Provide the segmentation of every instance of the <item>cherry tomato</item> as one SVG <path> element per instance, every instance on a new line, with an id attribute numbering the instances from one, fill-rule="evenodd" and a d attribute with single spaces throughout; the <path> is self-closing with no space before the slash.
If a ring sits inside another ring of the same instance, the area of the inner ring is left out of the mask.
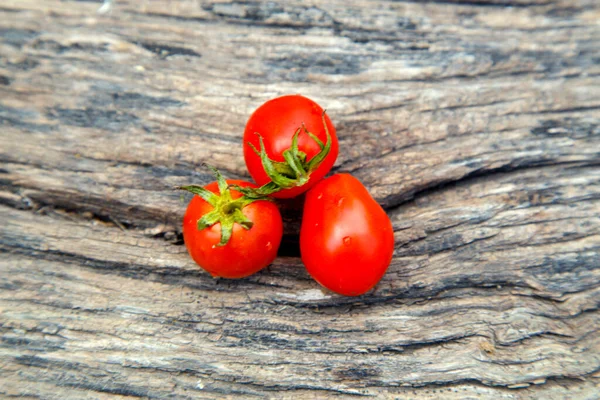
<path id="1" fill-rule="evenodd" d="M 373 288 L 384 275 L 391 261 L 394 248 L 394 235 L 391 221 L 383 209 L 372 197 L 360 181 L 348 174 L 336 174 L 318 183 L 306 193 L 300 236 L 300 247 L 302 260 L 311 276 L 323 286 L 337 293 L 348 296 L 355 296 L 363 294 Z"/>
<path id="2" fill-rule="evenodd" d="M 291 198 L 303 193 L 324 177 L 330 170 L 334 164 L 338 154 L 338 143 L 335 128 L 322 108 L 315 102 L 300 95 L 287 95 L 267 101 L 252 114 L 247 123 L 244 134 L 244 157 L 249 172 L 258 185 L 264 185 L 273 182 L 276 187 L 269 194 L 276 190 L 283 189 L 271 195 L 275 198 Z"/>
<path id="3" fill-rule="evenodd" d="M 183 234 L 185 244 L 190 255 L 198 265 L 215 277 L 232 278 L 242 278 L 252 274 L 272 263 L 276 256 L 283 232 L 281 215 L 276 205 L 268 200 L 246 200 L 239 192 L 228 187 L 230 185 L 237 185 L 241 187 L 257 187 L 251 183 L 237 180 L 225 180 L 218 174 L 219 181 L 211 183 L 203 187 L 190 185 L 180 188 L 198 194 L 190 201 L 183 220 Z"/>

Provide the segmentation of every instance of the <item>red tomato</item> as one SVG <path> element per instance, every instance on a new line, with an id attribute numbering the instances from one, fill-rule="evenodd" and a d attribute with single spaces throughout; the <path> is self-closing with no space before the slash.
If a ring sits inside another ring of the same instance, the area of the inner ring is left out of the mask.
<path id="1" fill-rule="evenodd" d="M 385 211 L 372 197 L 360 181 L 348 174 L 336 174 L 317 183 L 306 195 L 300 235 L 300 247 L 302 260 L 311 276 L 323 286 L 342 295 L 351 296 L 361 295 L 373 288 L 384 275 L 391 261 L 394 248 L 394 235 L 391 222 Z"/>
<path id="2" fill-rule="evenodd" d="M 203 187 L 208 191 L 215 194 L 217 207 L 212 205 L 198 195 L 194 196 L 189 204 L 183 220 L 183 234 L 185 244 L 190 255 L 196 263 L 215 277 L 232 278 L 240 278 L 248 276 L 260 270 L 273 262 L 276 256 L 283 232 L 281 215 L 276 205 L 270 201 L 262 200 L 255 201 L 241 207 L 232 207 L 228 212 L 227 205 L 235 204 L 243 196 L 238 192 L 228 188 L 226 194 L 220 193 L 217 181 Z M 203 229 L 198 229 L 198 220 L 216 210 L 220 213 L 222 220 L 228 222 L 217 222 Z M 228 223 L 232 226 L 231 235 L 226 244 L 222 245 L 222 223 Z M 251 183 L 237 180 L 222 181 L 224 187 L 234 184 L 244 187 L 257 187 Z M 242 224 L 232 221 L 235 217 L 246 222 L 250 220 L 253 226 L 244 228 Z M 203 188 L 183 187 L 182 189 L 197 192 Z M 242 213 L 234 216 L 238 209 Z M 211 195 L 204 192 L 205 197 Z"/>
<path id="3" fill-rule="evenodd" d="M 255 182 L 261 186 L 273 181 L 284 189 L 271 195 L 275 198 L 291 198 L 303 193 L 324 177 L 333 166 L 338 154 L 338 143 L 335 128 L 322 108 L 315 102 L 300 95 L 287 95 L 267 101 L 252 114 L 247 123 L 244 134 L 244 156 L 247 167 Z M 263 140 L 265 154 L 277 172 L 276 176 L 269 174 L 265 167 L 264 161 L 258 153 L 261 149 L 261 136 Z M 293 149 L 293 136 L 298 131 L 297 147 L 298 153 L 290 151 L 286 160 L 285 152 Z M 317 142 L 303 128 L 303 124 L 307 131 L 316 136 L 321 143 Z M 325 125 L 330 135 L 329 149 Z M 321 162 L 310 162 L 322 157 Z"/>

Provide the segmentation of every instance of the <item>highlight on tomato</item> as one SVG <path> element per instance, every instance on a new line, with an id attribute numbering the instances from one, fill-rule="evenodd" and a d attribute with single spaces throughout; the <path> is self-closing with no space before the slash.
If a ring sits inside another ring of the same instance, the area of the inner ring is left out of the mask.
<path id="1" fill-rule="evenodd" d="M 249 172 L 260 188 L 254 192 L 250 190 L 243 191 L 247 196 L 267 194 L 277 198 L 291 198 L 307 191 L 330 171 L 336 160 L 338 153 L 338 141 L 335 128 L 325 111 L 316 103 L 310 99 L 300 95 L 286 95 L 268 101 L 259 107 L 248 120 L 243 137 L 244 159 Z"/>
<path id="2" fill-rule="evenodd" d="M 225 180 L 217 170 L 213 169 L 217 180 L 203 187 L 196 185 L 183 186 L 178 188 L 195 194 L 188 206 L 183 219 L 183 237 L 188 252 L 195 262 L 214 277 L 233 278 L 242 278 L 255 273 L 272 263 L 276 256 L 283 234 L 282 220 L 279 209 L 273 202 L 265 198 L 247 198 L 231 187 L 250 188 L 257 188 L 253 183 L 237 180 Z"/>
<path id="3" fill-rule="evenodd" d="M 317 183 L 306 195 L 300 235 L 300 248 L 302 260 L 311 276 L 324 287 L 337 293 L 348 296 L 358 296 L 372 289 L 383 277 L 391 261 L 394 249 L 394 235 L 391 222 L 385 211 L 372 197 L 359 180 L 348 174 L 336 174 Z"/>

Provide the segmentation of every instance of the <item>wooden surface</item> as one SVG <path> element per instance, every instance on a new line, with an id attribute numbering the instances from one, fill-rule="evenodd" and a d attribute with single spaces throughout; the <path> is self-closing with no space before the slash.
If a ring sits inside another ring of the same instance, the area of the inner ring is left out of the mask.
<path id="1" fill-rule="evenodd" d="M 600 5 L 596 1 L 538 0 L 326 1 L 242 2 L 118 0 L 109 7 L 93 1 L 3 0 L 0 6 L 0 335 L 0 396 L 54 399 L 142 397 L 163 398 L 293 397 L 298 398 L 373 396 L 380 398 L 598 399 L 600 393 Z M 247 116 L 265 100 L 286 93 L 302 93 L 326 107 L 338 130 L 341 151 L 335 170 L 354 173 L 388 211 L 394 225 L 397 246 L 390 270 L 372 294 L 349 299 L 324 292 L 306 273 L 298 257 L 296 211 L 288 209 L 285 242 L 275 263 L 261 273 L 239 281 L 214 280 L 197 268 L 181 244 L 180 221 L 187 202 L 172 186 L 212 180 L 200 163 L 209 162 L 231 177 L 246 177 L 240 139 Z"/>

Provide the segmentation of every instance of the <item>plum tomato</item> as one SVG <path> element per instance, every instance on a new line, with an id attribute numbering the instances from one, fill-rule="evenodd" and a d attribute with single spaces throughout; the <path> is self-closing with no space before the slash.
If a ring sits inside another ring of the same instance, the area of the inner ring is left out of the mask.
<path id="1" fill-rule="evenodd" d="M 217 181 L 204 186 L 190 185 L 179 188 L 195 194 L 188 206 L 183 219 L 183 235 L 186 248 L 195 262 L 214 277 L 233 278 L 242 278 L 257 272 L 272 263 L 276 256 L 283 235 L 282 220 L 278 207 L 271 201 L 263 199 L 247 199 L 240 192 L 233 190 L 230 186 L 257 188 L 251 183 L 238 180 L 226 180 L 215 170 Z"/>
<path id="2" fill-rule="evenodd" d="M 394 249 L 394 235 L 391 222 L 385 211 L 372 197 L 359 180 L 348 174 L 336 174 L 319 182 L 307 192 L 304 207 L 303 217 L 300 234 L 300 244 L 301 258 L 311 276 L 323 286 L 337 293 L 348 296 L 355 296 L 363 294 L 371 289 L 381 280 L 391 261 Z"/>
<path id="3" fill-rule="evenodd" d="M 338 153 L 338 141 L 335 128 L 323 109 L 315 102 L 300 95 L 286 95 L 268 101 L 259 107 L 251 116 L 247 122 L 243 138 L 245 163 L 252 177 L 261 188 L 258 193 L 270 194 L 277 198 L 291 198 L 305 192 L 325 176 L 335 163 Z"/>

